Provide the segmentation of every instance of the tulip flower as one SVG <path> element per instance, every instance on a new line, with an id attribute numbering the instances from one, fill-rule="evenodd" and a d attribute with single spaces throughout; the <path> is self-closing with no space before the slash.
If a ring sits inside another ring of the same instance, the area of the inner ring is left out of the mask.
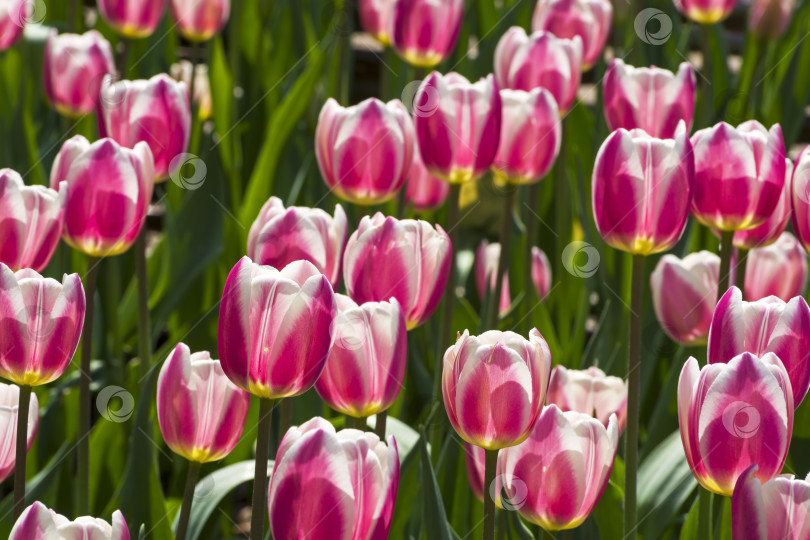
<path id="1" fill-rule="evenodd" d="M 547 296 L 551 289 L 552 276 L 551 273 L 551 265 L 545 253 L 537 247 L 533 246 L 531 250 L 532 263 L 531 264 L 531 277 L 539 298 L 542 300 Z"/>
<path id="2" fill-rule="evenodd" d="M 210 39 L 221 30 L 229 18 L 230 10 L 230 0 L 171 0 L 171 10 L 179 31 L 188 40 L 194 42 L 202 42 Z"/>
<path id="3" fill-rule="evenodd" d="M 762 224 L 752 229 L 734 231 L 733 246 L 742 249 L 751 249 L 764 247 L 776 241 L 784 231 L 791 217 L 790 199 L 791 195 L 791 179 L 793 168 L 793 164 L 790 159 L 785 159 L 786 167 L 786 174 L 782 192 L 775 208 L 769 217 Z"/>
<path id="4" fill-rule="evenodd" d="M 150 36 L 155 30 L 164 14 L 168 0 L 97 0 L 99 12 L 106 22 L 120 34 L 127 38 L 144 38 Z"/>
<path id="5" fill-rule="evenodd" d="M 722 296 L 715 309 L 709 335 L 707 356 L 710 364 L 726 363 L 743 352 L 749 352 L 759 356 L 768 353 L 774 353 L 786 370 L 791 382 L 793 402 L 798 407 L 810 387 L 810 366 L 807 361 L 807 352 L 810 348 L 810 307 L 800 295 L 786 302 L 774 296 L 751 302 L 744 302 L 739 288 L 733 287 Z"/>
<path id="6" fill-rule="evenodd" d="M 797 296 L 802 296 L 807 276 L 807 254 L 795 237 L 788 232 L 784 232 L 776 242 L 766 247 L 753 249 L 749 252 L 745 276 L 745 297 L 751 300 L 758 300 L 773 295 L 786 302 Z"/>
<path id="7" fill-rule="evenodd" d="M 430 174 L 423 163 L 419 150 L 417 148 L 413 154 L 413 162 L 407 178 L 405 197 L 407 202 L 413 206 L 415 210 L 419 212 L 431 210 L 438 208 L 443 204 L 450 192 L 450 185 Z"/>
<path id="8" fill-rule="evenodd" d="M 607 427 L 610 416 L 615 415 L 618 421 L 619 430 L 623 429 L 626 416 L 627 386 L 621 378 L 613 376 L 608 376 L 598 367 L 592 366 L 584 370 L 570 370 L 561 365 L 557 365 L 552 372 L 548 392 L 548 403 L 556 405 L 563 411 L 575 411 L 594 417 Z"/>
<path id="9" fill-rule="evenodd" d="M 465 466 L 470 486 L 473 493 L 479 500 L 483 501 L 486 495 L 486 491 L 484 485 L 485 450 L 482 448 L 464 441 L 465 461 Z"/>
<path id="10" fill-rule="evenodd" d="M 793 229 L 797 237 L 802 243 L 806 249 L 810 248 L 810 146 L 807 146 L 800 154 L 795 163 L 792 174 L 791 189 L 791 201 Z"/>
<path id="11" fill-rule="evenodd" d="M 22 35 L 25 26 L 32 14 L 32 4 L 30 0 L 0 0 L 0 51 L 6 50 L 19 40 Z"/>
<path id="12" fill-rule="evenodd" d="M 554 404 L 544 408 L 529 438 L 519 445 L 503 449 L 498 457 L 498 477 L 506 493 L 510 494 L 509 506 L 514 506 L 523 518 L 549 531 L 576 528 L 587 518 L 599 500 L 608 482 L 618 447 L 619 427 L 615 415 L 611 415 L 606 426 L 589 415 L 573 411 L 563 412 Z"/>
<path id="13" fill-rule="evenodd" d="M 343 276 L 349 296 L 358 303 L 386 301 L 393 297 L 397 300 L 405 315 L 407 329 L 411 330 L 425 322 L 434 312 L 440 301 L 448 279 L 452 254 L 452 248 L 449 237 L 439 225 L 433 226 L 422 220 L 398 219 L 387 217 L 378 212 L 373 217 L 365 216 L 347 242 L 343 262 Z"/>
<path id="14" fill-rule="evenodd" d="M 609 128 L 642 129 L 654 137 L 665 139 L 674 137 L 679 121 L 685 121 L 687 133 L 692 126 L 696 95 L 696 80 L 694 72 L 690 64 L 686 62 L 681 63 L 676 73 L 655 66 L 636 68 L 625 64 L 620 58 L 611 61 L 603 82 L 603 95 L 605 114 Z"/>
<path id="15" fill-rule="evenodd" d="M 184 82 L 186 86 L 192 89 L 192 93 L 191 97 L 192 101 L 197 107 L 197 115 L 202 120 L 207 120 L 212 117 L 213 108 L 209 77 L 209 73 L 208 66 L 204 64 L 198 64 L 193 67 L 191 62 L 186 60 L 181 60 L 177 63 L 173 64 L 170 68 L 170 74 L 173 79 Z M 192 83 L 192 69 L 194 69 L 193 84 Z"/>
<path id="16" fill-rule="evenodd" d="M 363 30 L 375 38 L 384 45 L 390 45 L 390 28 L 392 20 L 395 0 L 359 0 L 358 7 L 358 13 L 360 24 Z"/>
<path id="17" fill-rule="evenodd" d="M 580 83 L 583 61 L 583 50 L 582 41 L 577 35 L 570 39 L 559 38 L 550 32 L 542 31 L 535 32 L 528 36 L 522 27 L 511 27 L 501 38 L 496 48 L 494 61 L 495 75 L 500 88 L 505 88 L 528 91 L 538 87 L 547 89 L 554 97 L 561 115 L 565 113 L 571 108 Z"/>
<path id="18" fill-rule="evenodd" d="M 405 375 L 407 344 L 407 334 L 404 316 L 398 302 L 392 298 L 390 302 L 366 302 L 359 306 L 347 296 L 338 294 L 336 298 L 338 311 L 335 321 L 335 342 L 328 357 L 325 368 L 315 386 L 320 397 L 332 408 L 344 414 L 358 418 L 362 418 L 387 410 L 399 395 Z"/>
<path id="19" fill-rule="evenodd" d="M 496 286 L 501 247 L 499 243 L 489 243 L 485 238 L 479 245 L 476 251 L 474 270 L 476 286 L 479 298 L 483 302 L 487 295 L 491 297 L 496 289 Z M 511 299 L 509 285 L 508 273 L 504 273 L 501 294 L 498 305 L 499 313 L 502 315 L 508 312 L 511 305 Z"/>
<path id="20" fill-rule="evenodd" d="M 546 31 L 560 38 L 571 39 L 577 35 L 582 41 L 583 49 L 583 70 L 588 70 L 598 61 L 607 40 L 611 28 L 613 9 L 609 0 L 539 0 L 535 8 L 532 21 L 532 32 Z"/>
<path id="21" fill-rule="evenodd" d="M 316 130 L 316 155 L 321 174 L 330 190 L 343 199 L 362 205 L 378 204 L 392 199 L 404 183 L 412 162 L 414 147 L 414 129 L 409 113 L 401 101 L 395 100 L 385 103 L 375 98 L 368 99 L 355 106 L 343 108 L 331 97 L 321 110 Z"/>
<path id="22" fill-rule="evenodd" d="M 758 36 L 771 39 L 776 39 L 782 36 L 787 29 L 791 19 L 791 15 L 794 5 L 794 0 L 754 0 L 751 5 L 749 12 L 748 27 L 749 31 Z"/>
<path id="23" fill-rule="evenodd" d="M 19 386 L 0 383 L 0 433 L 4 434 L 3 443 L 0 447 L 0 482 L 6 479 L 14 469 L 15 465 L 16 427 L 18 415 L 20 390 Z M 31 393 L 28 412 L 27 443 L 26 451 L 30 449 L 37 432 L 39 423 L 39 409 L 38 400 L 35 393 Z"/>
<path id="24" fill-rule="evenodd" d="M 459 34 L 464 6 L 464 0 L 443 0 L 439 2 L 432 0 L 392 0 L 390 40 L 393 47 L 401 57 L 414 66 L 428 68 L 435 66 L 448 57 L 454 48 Z"/>
<path id="25" fill-rule="evenodd" d="M 694 179 L 694 165 L 692 159 L 692 148 L 683 122 L 679 122 L 674 139 L 657 139 L 638 129 L 627 131 L 621 128 L 612 133 L 598 151 L 592 177 L 592 197 L 594 217 L 598 231 L 607 243 L 617 249 L 638 255 L 648 255 L 668 250 L 680 239 L 687 220 Z"/>
<path id="26" fill-rule="evenodd" d="M 399 460 L 396 442 L 392 435 L 384 443 L 375 434 L 352 429 L 344 429 L 337 433 L 332 425 L 322 418 L 316 417 L 299 426 L 290 428 L 282 440 L 275 461 L 268 494 L 268 508 L 272 535 L 275 540 L 291 540 L 299 538 L 341 540 L 387 538 L 391 524 L 399 480 Z"/>
<path id="27" fill-rule="evenodd" d="M 130 540 L 129 529 L 122 513 L 117 509 L 112 515 L 112 524 L 102 519 L 85 516 L 72 521 L 48 508 L 37 500 L 25 510 L 12 529 L 9 540 L 72 540 L 77 539 L 100 540 Z"/>
<path id="28" fill-rule="evenodd" d="M 673 0 L 676 9 L 689 19 L 697 23 L 705 25 L 711 25 L 721 21 L 729 16 L 734 7 L 736 0 Z"/>
<path id="29" fill-rule="evenodd" d="M 144 223 L 153 188 L 154 166 L 152 155 L 146 143 L 138 143 L 132 150 L 119 146 L 113 139 L 105 138 L 91 144 L 80 134 L 65 142 L 53 163 L 50 178 L 51 188 L 55 188 L 64 180 L 67 184 L 67 199 L 65 205 L 64 238 L 67 243 L 87 254 L 96 257 L 101 257 L 119 254 L 127 250 L 135 241 Z"/>
<path id="30" fill-rule="evenodd" d="M 51 29 L 46 42 L 43 64 L 43 84 L 46 95 L 53 106 L 64 116 L 75 117 L 92 113 L 96 108 L 104 75 L 115 73 L 115 65 L 111 45 L 99 32 L 92 30 L 80 35 L 67 33 L 59 35 L 56 29 Z"/>
<path id="31" fill-rule="evenodd" d="M 461 183 L 477 179 L 487 171 L 495 159 L 500 137 L 502 117 L 501 97 L 494 79 L 491 74 L 475 83 L 470 83 L 466 78 L 454 72 L 444 75 L 434 71 L 421 85 L 414 100 L 414 110 L 416 134 L 421 157 L 428 171 L 433 175 L 450 183 Z"/>
<path id="32" fill-rule="evenodd" d="M 111 78 L 105 78 L 101 91 L 100 131 L 102 135 L 110 137 L 123 146 L 134 148 L 136 144 L 143 141 L 147 143 L 154 157 L 156 181 L 164 181 L 177 171 L 184 162 L 175 158 L 185 153 L 188 147 L 191 128 L 191 116 L 187 85 L 183 82 L 177 82 L 166 74 L 158 74 L 147 80 L 124 80 L 113 83 Z"/>
<path id="33" fill-rule="evenodd" d="M 677 343 L 688 346 L 706 345 L 716 302 L 720 259 L 718 255 L 704 250 L 699 252 L 691 253 L 682 259 L 670 254 L 663 255 L 650 277 L 650 283 L 654 312 L 664 332 Z"/>
<path id="34" fill-rule="evenodd" d="M 530 92 L 506 89 L 500 91 L 502 106 L 502 120 L 499 147 L 492 167 L 498 179 L 517 184 L 525 184 L 539 181 L 549 170 L 559 154 L 562 136 L 562 128 L 556 103 L 551 93 L 543 88 L 536 88 Z"/>
<path id="35" fill-rule="evenodd" d="M 732 533 L 734 540 L 802 540 L 810 537 L 810 475 L 803 480 L 797 479 L 791 474 L 780 475 L 763 483 L 755 476 L 759 469 L 754 463 L 741 474 L 734 488 L 731 503 Z"/>
<path id="36" fill-rule="evenodd" d="M 339 284 L 341 264 L 347 231 L 347 219 L 343 208 L 338 204 L 333 218 L 322 209 L 292 206 L 285 209 L 283 202 L 275 196 L 269 199 L 252 225 L 249 232 L 247 251 L 249 257 L 258 264 L 282 268 L 297 260 L 307 260 L 328 278 L 334 288 Z"/>

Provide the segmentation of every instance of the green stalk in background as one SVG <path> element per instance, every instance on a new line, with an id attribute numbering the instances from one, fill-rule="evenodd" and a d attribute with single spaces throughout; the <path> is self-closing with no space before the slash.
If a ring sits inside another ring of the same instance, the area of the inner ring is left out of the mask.
<path id="1" fill-rule="evenodd" d="M 86 300 L 86 307 L 82 338 L 79 377 L 79 422 L 77 464 L 77 515 L 82 516 L 89 515 L 89 450 L 91 419 L 91 397 L 90 390 L 91 376 L 90 365 L 91 361 L 96 289 L 98 270 L 100 259 L 88 255 L 84 287 Z"/>
<path id="2" fill-rule="evenodd" d="M 641 359 L 641 317 L 644 282 L 644 269 L 645 257 L 641 255 L 632 255 L 631 297 L 629 340 L 629 351 L 627 369 L 628 388 L 626 429 L 625 440 L 625 490 L 624 513 L 624 538 L 635 538 L 637 523 L 637 482 L 638 460 Z"/>
<path id="3" fill-rule="evenodd" d="M 265 520 L 268 472 L 268 465 L 270 442 L 271 422 L 273 403 L 272 399 L 259 398 L 260 405 L 259 410 L 258 429 L 252 498 L 251 526 L 250 531 L 250 540 L 263 540 L 264 534 L 264 524 Z"/>
<path id="4" fill-rule="evenodd" d="M 16 446 L 15 463 L 14 486 L 14 503 L 13 514 L 15 523 L 21 515 L 26 507 L 25 500 L 26 466 L 28 430 L 28 420 L 32 390 L 32 386 L 24 385 L 19 387 L 19 396 L 16 427 Z"/>
<path id="5" fill-rule="evenodd" d="M 187 475 L 182 504 L 181 507 L 175 540 L 185 540 L 193 499 L 195 488 L 202 464 L 194 461 L 188 463 Z"/>
<path id="6" fill-rule="evenodd" d="M 496 516 L 494 499 L 489 492 L 489 488 L 495 480 L 497 465 L 498 450 L 485 450 L 484 485 L 483 484 L 484 498 L 484 511 L 483 540 L 495 540 L 495 520 Z"/>
<path id="7" fill-rule="evenodd" d="M 717 297 L 718 301 L 728 289 L 730 281 L 731 260 L 733 249 L 733 241 L 734 231 L 721 231 L 720 258 L 719 282 L 718 286 Z"/>
<path id="8" fill-rule="evenodd" d="M 510 250 L 510 242 L 512 218 L 512 213 L 514 200 L 515 186 L 507 182 L 503 185 L 505 191 L 502 221 L 502 227 L 500 233 L 500 253 L 497 271 L 495 288 L 488 307 L 487 320 L 486 329 L 497 329 L 499 317 L 500 299 L 503 289 L 503 279 L 507 272 L 507 265 L 509 264 Z M 530 255 L 528 260 L 531 261 Z"/>
<path id="9" fill-rule="evenodd" d="M 532 321 L 529 315 L 533 306 L 536 294 L 534 284 L 532 277 L 532 263 L 531 250 L 535 246 L 537 233 L 537 225 L 533 214 L 539 206 L 540 192 L 540 186 L 539 182 L 535 182 L 528 187 L 528 196 L 527 198 L 529 207 L 525 213 L 525 218 L 524 222 L 527 230 L 527 253 L 524 259 L 524 298 L 521 304 L 520 320 L 524 322 L 524 326 L 521 333 L 527 335 L 533 326 Z"/>

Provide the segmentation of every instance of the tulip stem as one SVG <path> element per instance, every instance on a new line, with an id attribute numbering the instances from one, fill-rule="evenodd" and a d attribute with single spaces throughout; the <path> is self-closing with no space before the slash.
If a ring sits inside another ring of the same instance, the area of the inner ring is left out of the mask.
<path id="1" fill-rule="evenodd" d="M 365 417 L 355 417 L 348 415 L 346 417 L 345 427 L 351 429 L 355 429 L 365 431 L 366 425 L 367 425 Z"/>
<path id="2" fill-rule="evenodd" d="M 272 399 L 260 398 L 259 414 L 253 489 L 250 535 L 250 540 L 263 540 L 267 489 L 269 449 L 273 403 Z"/>
<path id="3" fill-rule="evenodd" d="M 495 501 L 493 496 L 489 492 L 489 488 L 495 480 L 496 474 L 498 450 L 493 450 L 485 449 L 484 483 L 483 487 L 484 495 L 484 511 L 483 540 L 494 540 L 495 536 Z"/>
<path id="4" fill-rule="evenodd" d="M 85 279 L 86 308 L 82 336 L 79 381 L 79 418 L 77 478 L 78 495 L 77 502 L 77 516 L 89 515 L 89 442 L 91 418 L 91 397 L 90 393 L 91 373 L 90 368 L 92 349 L 92 338 L 94 322 L 95 297 L 98 269 L 100 262 L 97 258 L 88 255 Z"/>
<path id="5" fill-rule="evenodd" d="M 186 481 L 183 498 L 178 524 L 175 540 L 185 540 L 193 499 L 195 488 L 199 475 L 201 467 L 201 463 L 193 462 L 189 462 Z"/>
<path id="6" fill-rule="evenodd" d="M 506 274 L 510 256 L 510 238 L 515 189 L 512 185 L 507 183 L 504 188 L 505 192 L 502 222 L 502 227 L 500 233 L 500 252 L 494 292 L 491 296 L 487 316 L 487 329 L 497 329 L 499 317 L 500 305 L 500 300 L 503 289 L 503 279 Z"/>
<path id="7" fill-rule="evenodd" d="M 25 509 L 26 456 L 27 457 L 28 420 L 31 396 L 32 392 L 32 387 L 27 385 L 20 386 L 16 427 L 16 447 L 15 466 L 14 489 L 14 521 L 18 519 Z"/>
<path id="8" fill-rule="evenodd" d="M 719 280 L 717 295 L 718 302 L 729 287 L 729 283 L 731 262 L 733 247 L 733 239 L 734 231 L 721 231 L 720 261 Z"/>
<path id="9" fill-rule="evenodd" d="M 528 207 L 525 222 L 527 230 L 527 242 L 526 246 L 527 252 L 524 258 L 524 299 L 522 303 L 521 317 L 521 321 L 525 321 L 525 334 L 527 334 L 533 326 L 529 315 L 531 312 L 531 305 L 534 299 L 534 283 L 532 277 L 532 259 L 531 252 L 536 241 L 537 225 L 530 214 L 535 211 L 539 205 L 540 187 L 539 182 L 535 182 L 528 187 Z"/>
<path id="10" fill-rule="evenodd" d="M 745 282 L 747 267 L 749 251 L 748 249 L 738 249 L 738 259 L 735 271 L 735 284 L 741 291 L 743 299 L 745 301 Z"/>
<path id="11" fill-rule="evenodd" d="M 387 419 L 388 414 L 386 410 L 377 413 L 375 423 L 375 432 L 381 440 L 385 440 Z"/>
<path id="12" fill-rule="evenodd" d="M 279 429 L 278 438 L 279 442 L 292 424 L 292 413 L 293 415 L 291 398 L 284 398 L 279 401 Z"/>
<path id="13" fill-rule="evenodd" d="M 636 528 L 637 482 L 639 427 L 641 353 L 641 321 L 642 301 L 644 282 L 644 267 L 645 259 L 643 255 L 633 255 L 632 264 L 631 298 L 629 340 L 629 350 L 627 371 L 628 385 L 627 420 L 625 444 L 625 490 L 624 513 L 624 538 L 634 537 Z"/>
<path id="14" fill-rule="evenodd" d="M 704 539 L 702 538 L 710 539 L 712 534 L 712 492 L 709 491 L 699 486 L 698 501 L 699 506 L 698 511 L 698 538 Z"/>
<path id="15" fill-rule="evenodd" d="M 148 301 L 149 303 L 149 291 L 146 255 L 146 225 L 145 222 L 134 246 L 136 263 L 138 311 L 138 354 L 140 361 L 140 371 L 141 381 L 146 378 L 151 366 L 151 328 Z"/>

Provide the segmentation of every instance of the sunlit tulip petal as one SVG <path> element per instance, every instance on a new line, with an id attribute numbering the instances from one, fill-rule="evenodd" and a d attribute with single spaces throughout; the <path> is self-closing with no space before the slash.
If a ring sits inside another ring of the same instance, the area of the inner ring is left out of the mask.
<path id="1" fill-rule="evenodd" d="M 432 67 L 444 60 L 454 49 L 460 31 L 465 0 L 392 0 L 390 36 L 391 44 L 400 56 L 412 65 L 427 68 Z"/>
<path id="2" fill-rule="evenodd" d="M 418 147 L 414 152 L 413 162 L 408 175 L 405 195 L 406 201 L 412 205 L 416 211 L 426 211 L 435 209 L 441 206 L 445 201 L 450 192 L 450 188 L 449 184 L 430 174 L 423 163 Z"/>
<path id="3" fill-rule="evenodd" d="M 17 386 L 0 383 L 0 431 L 3 435 L 0 445 L 0 482 L 6 479 L 14 470 L 16 458 L 17 420 L 18 416 L 20 388 Z M 27 426 L 27 444 L 26 449 L 30 450 L 33 441 L 36 436 L 39 424 L 39 406 L 36 393 L 31 393 Z"/>
<path id="4" fill-rule="evenodd" d="M 792 17 L 791 16 L 794 5 L 796 0 L 754 0 L 751 4 L 749 13 L 748 26 L 749 31 L 754 34 L 760 36 L 773 39 L 781 37 L 787 29 Z"/>
<path id="5" fill-rule="evenodd" d="M 547 31 L 560 38 L 571 39 L 577 35 L 582 41 L 583 47 L 583 69 L 588 70 L 598 61 L 610 32 L 613 15 L 613 9 L 610 0 L 538 0 L 532 19 L 532 32 Z"/>
<path id="6" fill-rule="evenodd" d="M 230 0 L 171 0 L 171 10 L 179 31 L 186 39 L 196 42 L 208 40 L 220 31 L 227 21 L 230 13 Z"/>
<path id="7" fill-rule="evenodd" d="M 154 32 L 166 9 L 169 0 L 97 0 L 99 12 L 108 24 L 124 37 L 131 38 L 144 38 L 149 36 Z"/>
<path id="8" fill-rule="evenodd" d="M 608 376 L 599 368 L 592 366 L 585 370 L 570 370 L 561 365 L 557 365 L 552 372 L 547 398 L 549 404 L 555 404 L 563 411 L 571 410 L 592 416 L 601 422 L 607 427 L 611 415 L 616 415 L 618 422 L 619 430 L 623 429 L 626 417 L 627 387 L 625 382 L 620 377 Z"/>
<path id="9" fill-rule="evenodd" d="M 762 248 L 771 244 L 777 240 L 784 231 L 791 217 L 791 178 L 794 164 L 786 158 L 786 168 L 785 183 L 777 204 L 770 216 L 760 225 L 752 229 L 734 231 L 733 243 L 735 247 L 746 249 Z"/>
<path id="10" fill-rule="evenodd" d="M 22 37 L 25 26 L 32 15 L 32 2 L 29 0 L 2 0 L 0 3 L 0 51 L 4 51 L 13 45 Z"/>
<path id="11" fill-rule="evenodd" d="M 102 519 L 86 516 L 80 517 L 72 521 L 48 508 L 38 500 L 23 511 L 23 513 L 14 525 L 8 540 L 131 540 L 127 524 L 122 513 L 117 509 L 112 515 L 112 524 Z"/>
<path id="12" fill-rule="evenodd" d="M 476 252 L 474 269 L 476 286 L 479 298 L 482 304 L 487 295 L 493 295 L 496 287 L 499 261 L 500 257 L 501 247 L 499 243 L 490 243 L 486 240 L 482 240 Z M 503 283 L 499 303 L 499 313 L 502 315 L 509 311 L 511 304 L 511 299 L 509 285 L 508 273 L 504 273 L 503 278 Z"/>
<path id="13" fill-rule="evenodd" d="M 753 249 L 748 253 L 746 266 L 745 297 L 750 300 L 759 300 L 772 295 L 787 301 L 797 296 L 802 296 L 807 276 L 807 255 L 804 249 L 795 237 L 788 232 L 784 232 L 776 242 L 766 247 Z"/>
<path id="14" fill-rule="evenodd" d="M 731 502 L 732 532 L 734 540 L 802 540 L 810 537 L 810 482 L 796 478 L 792 475 L 780 475 L 762 484 L 756 475 L 758 469 L 757 465 L 751 465 L 739 478 L 735 486 Z"/>

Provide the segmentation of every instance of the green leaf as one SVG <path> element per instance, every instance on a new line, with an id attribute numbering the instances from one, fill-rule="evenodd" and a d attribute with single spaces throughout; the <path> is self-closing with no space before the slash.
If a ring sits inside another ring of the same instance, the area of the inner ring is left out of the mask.
<path id="1" fill-rule="evenodd" d="M 422 473 L 423 501 L 423 512 L 424 526 L 428 540 L 451 540 L 454 536 L 448 523 L 441 495 L 431 463 L 424 434 L 418 444 L 420 453 Z"/>
<path id="2" fill-rule="evenodd" d="M 698 535 L 698 523 L 699 507 L 698 498 L 696 498 L 690 509 L 680 533 L 679 540 L 696 540 Z"/>

